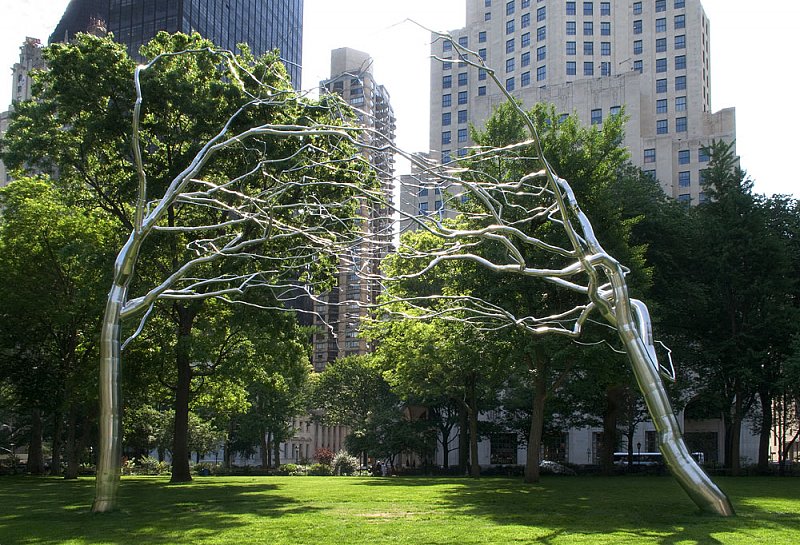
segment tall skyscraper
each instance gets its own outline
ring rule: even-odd
[[[729,142],[735,140],[735,110],[730,108],[711,113],[709,23],[700,0],[599,1],[529,0],[466,0],[467,27],[450,32],[457,43],[478,53],[498,76],[505,88],[529,107],[538,102],[553,103],[562,113],[576,113],[584,124],[600,124],[624,106],[627,117],[625,145],[630,149],[632,162],[658,178],[667,194],[681,201],[696,203],[704,199],[699,183],[707,159],[700,148],[715,139]],[[484,71],[473,70],[458,62],[457,50],[448,41],[436,40],[432,45],[432,54],[446,62],[433,59],[431,69],[430,147],[433,155],[444,163],[467,154],[469,141],[468,122],[480,127],[491,114],[493,107],[505,99]]]
[[[160,31],[189,33],[196,31],[222,48],[234,50],[238,43],[247,43],[256,55],[275,48],[279,50],[296,89],[301,88],[303,0],[71,0],[60,22],[50,37],[50,43],[67,40],[76,33],[94,30],[99,26],[114,34],[116,40],[126,45],[131,55],[137,56],[140,45],[147,42]]]
[[[365,233],[364,242],[349,256],[344,257],[341,264],[338,286],[325,296],[328,304],[318,304],[316,309],[313,360],[315,370],[320,371],[330,362],[339,357],[366,353],[369,349],[365,340],[357,336],[362,318],[366,316],[368,310],[362,305],[375,302],[379,291],[378,283],[365,280],[365,273],[375,273],[381,259],[388,253],[392,235],[392,228],[389,208],[362,207],[360,213],[365,219],[363,226]],[[339,94],[353,107],[358,123],[367,129],[361,138],[372,148],[365,153],[378,176],[387,201],[392,201],[394,172],[394,158],[391,149],[378,149],[388,143],[395,144],[395,118],[388,91],[374,80],[371,57],[366,53],[349,48],[339,48],[331,52],[331,78],[320,83],[324,92]]]

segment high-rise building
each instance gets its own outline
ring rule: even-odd
[[[735,112],[732,108],[711,112],[709,24],[700,0],[597,1],[545,0],[466,0],[467,27],[450,32],[456,43],[477,53],[496,74],[507,90],[529,107],[538,102],[552,103],[564,114],[576,113],[584,124],[600,124],[623,107],[628,118],[624,145],[629,148],[632,162],[657,178],[667,194],[679,200],[696,203],[704,199],[699,182],[708,157],[700,149],[714,140],[735,141]],[[467,154],[470,142],[468,123],[480,127],[504,96],[484,70],[472,69],[459,62],[457,50],[450,41],[436,40],[432,43],[430,150],[443,164]]]
[[[31,70],[44,68],[44,61],[42,57],[41,44],[40,40],[32,37],[26,37],[25,41],[20,48],[20,60],[12,68],[12,103],[31,99],[33,81],[31,75]],[[4,134],[10,121],[10,111],[5,111],[0,114],[0,138]],[[0,161],[0,187],[11,181],[11,177],[2,161]]]
[[[150,40],[160,31],[189,33],[196,31],[222,48],[234,50],[239,43],[247,43],[254,53],[258,55],[275,48],[279,50],[296,90],[301,86],[303,0],[72,0],[50,38],[49,42],[66,41],[79,32],[95,31],[99,26],[112,33],[116,40],[126,45],[131,55],[136,57],[140,46]]]
[[[374,277],[381,259],[387,255],[391,243],[392,231],[390,207],[394,185],[394,156],[391,148],[395,139],[395,118],[388,91],[374,80],[371,57],[366,53],[349,48],[339,48],[331,52],[331,78],[320,83],[323,92],[336,93],[352,106],[359,125],[367,129],[361,137],[367,150],[365,154],[377,175],[387,202],[387,207],[363,206],[360,213],[363,218],[364,242],[348,256],[343,256],[337,287],[325,295],[326,303],[316,305],[313,363],[315,370],[320,371],[330,362],[340,357],[365,353],[370,349],[365,340],[359,337],[358,332],[362,320],[367,314],[367,305],[376,301],[379,290],[377,282],[367,280],[368,275]]]

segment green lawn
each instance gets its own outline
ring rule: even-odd
[[[800,480],[772,478],[718,479],[738,509],[737,518],[725,519],[698,514],[678,485],[669,477],[547,478],[535,487],[515,479],[484,478],[476,481],[446,478],[262,477],[202,477],[187,485],[170,485],[165,478],[122,478],[120,512],[94,516],[87,511],[93,494],[93,478],[72,482],[49,478],[1,477],[0,482],[0,545],[40,543],[77,544],[337,544],[472,544],[505,543],[580,544],[733,544],[800,545]]]

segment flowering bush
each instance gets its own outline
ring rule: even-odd
[[[314,459],[320,464],[331,466],[335,455],[334,452],[329,449],[325,448],[319,448],[315,450]]]

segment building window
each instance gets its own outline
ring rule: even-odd
[[[685,28],[685,15],[681,14],[682,15],[676,15],[674,18],[674,27],[676,30]]]
[[[524,67],[529,66],[530,64],[530,52],[525,52],[520,55],[521,66]]]
[[[567,41],[566,44],[566,55],[571,56],[577,55],[576,54],[576,42],[574,41]]]
[[[688,130],[687,117],[677,117],[675,120],[675,126],[676,132],[680,133],[683,132],[687,132]]]
[[[644,164],[653,163],[656,161],[656,151],[654,148],[644,149]]]
[[[463,47],[468,47],[468,37],[466,36],[462,36],[458,38],[458,44]]]
[[[679,150],[678,153],[678,163],[682,165],[689,164],[690,162],[690,150]]]
[[[457,116],[458,114],[457,120],[459,124],[462,124],[467,122],[468,118],[468,114],[467,110],[459,110]]]
[[[485,69],[481,68],[478,71],[478,79],[479,81],[483,81],[486,80],[487,76],[487,73]]]
[[[660,59],[656,59],[656,73],[663,73],[667,71],[667,59],[665,58],[658,58]]]
[[[609,2],[601,2],[600,5],[601,16],[610,16],[611,14],[611,3]]]
[[[541,22],[545,20],[546,18],[546,7],[544,6],[540,6],[542,7],[537,8],[536,17],[537,22]]]
[[[707,150],[701,147],[698,151],[698,161],[702,163],[710,161],[710,157],[708,153],[707,154]]]
[[[512,58],[508,58],[506,61],[506,71],[507,73],[512,72],[515,70],[515,60],[512,56]]]
[[[512,465],[517,464],[517,436],[512,433],[494,433],[490,439],[490,464],[497,465]]]
[[[515,2],[516,1],[512,0],[506,3],[506,15],[509,16],[514,14],[515,10]]]
[[[442,125],[445,126],[449,126],[451,123],[451,113],[449,112],[443,112],[442,115]]]
[[[515,39],[513,38],[506,41],[506,53],[509,54],[514,52],[515,48]]]
[[[602,122],[602,109],[593,109],[590,114],[591,124],[594,125],[601,124]]]
[[[521,3],[521,9],[529,8],[530,6],[530,0],[522,0]]]
[[[479,56],[482,60],[486,61],[487,55],[487,49],[485,48],[481,48],[478,50],[478,54]]]
[[[537,28],[537,41],[544,41],[546,38],[546,28],[547,27],[543,26]]]
[[[642,1],[638,1],[633,3],[633,13],[634,15],[638,15],[642,13]]]
[[[668,112],[668,103],[667,99],[658,99],[656,105],[656,113],[661,114],[669,113]]]
[[[576,2],[574,1],[567,1],[566,4],[566,15],[570,16],[571,15],[576,15]]]
[[[674,4],[674,8],[677,9],[684,8],[685,6],[685,0],[675,0]]]
[[[648,170],[643,170],[643,174],[646,176],[650,177],[652,180],[656,180],[657,178],[655,169],[646,169]]]
[[[583,4],[583,14],[586,15],[593,15],[593,2],[587,1],[586,0]]]
[[[585,61],[583,66],[584,66],[583,70],[584,76],[593,76],[594,74],[594,67],[593,62],[589,61]]]
[[[666,18],[657,18],[655,24],[655,29],[657,33],[664,32],[666,32]]]
[[[605,62],[601,62],[600,66],[601,68],[601,76],[610,76],[611,74],[611,63],[606,61]]]
[[[643,25],[642,24],[642,20],[634,20],[633,23],[633,32],[635,35],[642,34]]]
[[[685,49],[686,45],[686,40],[685,35],[678,35],[676,36],[675,37],[675,49]]]
[[[485,0],[485,7],[491,7],[491,0]]]
[[[705,192],[700,191],[698,195],[698,202],[701,204],[707,203],[708,202],[708,198]]]
[[[487,92],[487,90],[486,86],[479,86],[478,89],[478,96],[485,96]]]
[[[656,120],[656,133],[659,134],[668,134],[668,120],[664,119],[660,120]]]
[[[513,91],[515,88],[515,79],[516,78],[512,77],[506,80],[505,86],[507,91]]]
[[[530,32],[525,32],[527,33],[523,33],[520,39],[521,41],[521,48],[525,48],[530,47],[531,40],[530,37]]]
[[[680,96],[675,98],[675,111],[677,112],[681,112],[686,111],[686,97],[684,96]]]
[[[442,154],[442,158],[441,160],[443,164],[447,164],[447,163],[451,162],[451,151],[449,150],[443,150],[441,156]],[[427,203],[423,203],[426,205],[426,212],[427,210]]]
[[[466,72],[464,72],[458,74],[458,85],[460,86],[464,86],[468,84],[468,76]]]
[[[667,42],[666,38],[659,38],[657,39],[656,40],[656,52],[666,52],[667,50]]]
[[[451,142],[451,131],[443,131],[441,134],[441,143],[444,144],[450,144]]]
[[[633,64],[633,69],[635,72],[642,73],[643,71],[643,61],[641,60],[635,60]]]
[[[606,36],[610,36],[611,34],[611,23],[606,21],[605,22],[601,22],[601,35]]]
[[[458,129],[458,143],[462,143],[467,141],[468,133],[467,129],[463,128],[462,129]]]
[[[622,114],[621,113],[621,106],[616,105],[618,106],[612,106],[610,109],[610,116],[614,116]]]
[[[684,194],[679,194],[677,200],[679,202],[685,203],[689,203],[691,202],[691,198],[690,194],[686,193],[682,193]]]
[[[685,55],[675,56],[675,69],[678,70],[682,70],[686,69],[686,57]]]
[[[585,36],[589,36],[593,35],[593,22],[589,21],[585,21],[583,25],[583,33]]]
[[[513,19],[506,22],[506,33],[509,34],[513,34],[515,30],[515,22]]]
[[[642,54],[643,50],[643,44],[642,40],[635,40],[633,46],[633,53],[637,55]]]
[[[676,91],[681,90],[685,90],[686,88],[686,76],[677,76],[675,79],[675,89]]]
[[[451,94],[445,94],[443,95],[442,96],[442,107],[450,107],[452,103],[452,99]]]
[[[656,0],[655,5],[655,11],[658,12],[662,12],[666,11],[666,0]]]
[[[537,48],[537,61],[542,61],[546,59],[546,46],[541,46]]]
[[[593,42],[589,41],[585,41],[583,44],[583,54],[586,55],[593,55]]]
[[[542,81],[546,79],[546,65],[542,65],[544,66],[539,66],[537,69],[537,81]]]
[[[566,64],[566,75],[576,75],[576,62],[574,61],[567,61]]]
[[[450,75],[446,75],[442,77],[442,88],[451,88],[452,84],[452,76]]]
[[[527,71],[522,73],[520,79],[520,83],[521,87],[525,87],[529,85],[530,85],[531,80],[529,71]]]
[[[429,203],[427,202],[420,202],[419,204],[418,211],[418,215],[425,215],[428,213]],[[443,158],[442,162],[445,163],[449,162],[449,156],[448,154],[448,159],[446,162],[444,159],[444,151],[443,154]]]
[[[690,171],[679,171],[679,187],[685,188],[691,186],[691,180]]]
[[[491,19],[491,12],[485,12],[485,21],[490,21]]]
[[[460,91],[458,94],[458,104],[461,105],[467,104],[468,99],[468,95],[467,91]]]
[[[576,35],[576,22],[574,21],[567,21],[566,24],[566,34],[569,35]]]
[[[452,42],[449,40],[444,40],[442,44],[442,48],[443,52],[448,52],[452,51]]]
[[[478,34],[478,39],[479,43],[485,43],[487,40],[487,32],[485,31],[480,31]]]
[[[452,62],[446,61],[445,60],[442,64],[442,69],[445,70],[450,70],[452,67]]]
[[[611,43],[609,42],[601,42],[601,55],[604,56],[610,56],[611,54]]]
[[[667,91],[667,80],[665,79],[657,79],[656,82],[656,92],[659,93],[666,93]]]
[[[529,13],[526,13],[521,16],[520,20],[520,24],[521,28],[526,28],[530,26],[531,22],[531,18]]]

